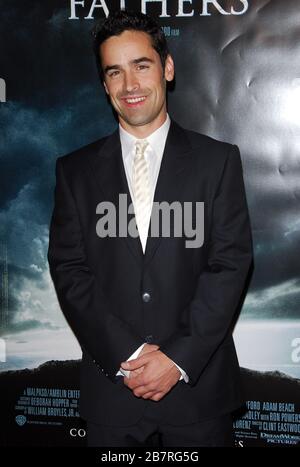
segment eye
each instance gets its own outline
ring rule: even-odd
[[[137,64],[137,69],[140,70],[148,69],[149,67],[149,65],[147,65],[139,64],[138,66]]]
[[[119,75],[120,71],[118,70],[113,70],[115,71],[110,71],[108,74],[109,77],[115,77]]]

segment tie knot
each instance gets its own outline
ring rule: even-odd
[[[136,151],[136,155],[139,156],[143,156],[146,148],[148,145],[149,144],[147,140],[145,139],[141,140],[137,140],[135,143]]]

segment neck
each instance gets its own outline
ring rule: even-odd
[[[161,115],[154,121],[144,125],[137,126],[133,126],[126,123],[123,119],[119,118],[119,122],[123,129],[138,139],[142,139],[146,138],[153,133],[159,128],[163,125],[167,118],[167,113],[166,111]]]

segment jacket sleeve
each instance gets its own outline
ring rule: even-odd
[[[115,377],[121,362],[126,360],[131,353],[144,342],[143,338],[135,333],[129,325],[118,316],[113,314],[108,301],[104,294],[99,280],[87,264],[82,231],[75,201],[65,176],[62,159],[58,158],[56,166],[55,204],[50,227],[48,258],[50,272],[61,308],[70,326],[78,340],[82,348],[86,350],[105,375],[115,382]]]
[[[189,383],[192,387],[198,380],[209,361],[231,331],[233,319],[238,307],[252,261],[252,239],[243,179],[242,168],[239,151],[236,146],[230,146],[224,166],[222,176],[215,192],[208,249],[208,258],[206,270],[199,275],[193,298],[188,307],[188,315],[189,319],[187,327],[179,331],[160,344],[160,350],[184,369],[189,376]]]

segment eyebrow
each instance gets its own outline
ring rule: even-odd
[[[147,57],[142,57],[135,59],[130,62],[130,64],[138,64],[142,62],[154,63],[154,60],[151,59]],[[105,67],[104,72],[105,73],[106,73],[111,70],[120,70],[122,67],[120,65],[116,64],[114,65],[109,65]]]

